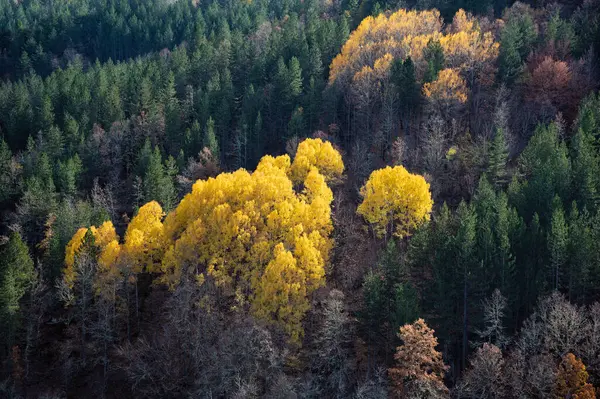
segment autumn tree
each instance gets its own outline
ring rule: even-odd
[[[356,210],[361,215],[372,225],[376,235],[380,237],[390,234],[400,237],[404,237],[424,222],[429,219],[433,204],[428,184],[422,176],[409,173],[403,166],[396,166],[392,168],[388,167],[373,172],[361,190],[362,202]]]
[[[292,180],[297,183],[303,182],[312,168],[317,168],[319,172],[325,179],[328,183],[338,181],[341,177],[344,171],[344,165],[340,154],[329,141],[324,141],[319,138],[314,139],[308,138],[299,143],[294,156],[294,160],[291,166],[290,172]]]
[[[567,353],[563,357],[558,369],[555,391],[554,396],[558,398],[595,399],[596,393],[594,388],[588,381],[588,373],[585,366],[581,360],[571,353]]]
[[[308,296],[324,283],[324,270],[332,244],[329,236],[332,230],[330,202],[334,199],[326,181],[339,178],[343,170],[343,164],[340,156],[329,143],[316,139],[300,143],[293,164],[287,155],[275,158],[268,156],[263,157],[253,174],[241,169],[232,173],[223,173],[216,177],[197,181],[191,191],[166,218],[163,225],[164,243],[161,249],[165,251],[160,263],[160,281],[174,289],[181,281],[192,279],[202,284],[208,278],[221,289],[234,306],[248,306],[254,316],[280,326],[293,341],[299,342],[302,335],[301,319],[309,307]],[[303,183],[298,185],[300,192],[294,190],[294,182]],[[144,257],[154,252],[142,250]],[[129,246],[127,233],[124,247]],[[140,238],[139,242],[144,243],[146,239]]]
[[[396,366],[387,371],[395,388],[395,397],[423,397],[438,398],[447,397],[448,391],[443,381],[444,375],[448,368],[443,362],[442,354],[435,349],[438,343],[433,330],[427,326],[423,319],[419,319],[412,324],[408,324],[400,328],[398,335],[404,344],[398,347],[395,356]]]
[[[426,74],[430,76],[429,80],[436,80],[438,71],[444,68],[455,68],[461,72],[468,72],[476,77],[485,70],[484,66],[492,64],[498,53],[498,46],[490,32],[484,32],[474,18],[460,9],[455,16],[454,25],[456,29],[443,32],[440,14],[437,10],[419,11],[402,9],[388,15],[383,13],[375,17],[366,17],[350,36],[342,48],[341,53],[331,62],[329,83],[347,87],[367,70],[376,70],[376,64],[381,62],[385,57],[404,60],[410,57],[414,64],[418,80],[422,82]],[[390,68],[391,63],[387,63],[386,69]]]
[[[454,110],[467,101],[468,97],[468,90],[465,81],[455,69],[444,69],[437,74],[437,78],[430,83],[426,83],[423,87],[423,92],[425,96],[430,102],[434,109],[445,119],[452,115]]]

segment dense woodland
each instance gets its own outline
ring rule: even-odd
[[[600,377],[600,0],[175,0],[0,0],[0,397],[15,398],[466,398],[596,398]]]

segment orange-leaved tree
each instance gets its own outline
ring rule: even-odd
[[[400,328],[398,335],[402,341],[402,345],[398,347],[394,356],[396,367],[391,368],[387,371],[394,387],[394,394],[398,397],[437,397],[446,395],[448,390],[443,381],[444,375],[448,368],[443,361],[442,354],[435,349],[438,344],[437,339],[434,335],[433,329],[429,328],[423,319],[419,319],[413,323],[405,325]],[[427,392],[434,395],[420,396],[417,392]]]
[[[555,390],[555,398],[591,399],[595,399],[596,395],[594,387],[588,382],[588,373],[585,366],[581,360],[577,358],[571,353],[567,353],[563,357],[558,369]]]

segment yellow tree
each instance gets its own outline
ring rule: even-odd
[[[132,273],[137,274],[143,271],[152,272],[158,272],[163,253],[166,243],[163,230],[163,225],[162,220],[165,214],[157,201],[151,201],[141,207],[136,215],[130,222],[126,231],[123,247],[123,256],[127,258],[124,260]]]
[[[427,83],[423,86],[423,92],[425,96],[431,104],[440,114],[444,118],[448,117],[452,112],[455,109],[466,102],[468,98],[468,89],[465,81],[456,69],[445,69],[440,71],[437,79],[433,82]]]
[[[364,217],[366,221],[372,225],[377,236],[382,237],[389,232],[400,238],[409,235],[411,231],[430,218],[433,202],[428,184],[422,176],[410,173],[402,166],[388,167],[374,171],[370,176],[367,182],[361,189],[362,202],[356,211]]]
[[[306,139],[299,144],[293,162],[291,166],[290,175],[294,183],[304,182],[308,174],[312,168],[316,168],[320,174],[324,176],[325,180],[328,182],[339,180],[343,174],[344,166],[340,153],[334,148],[330,142],[321,140],[319,137],[315,139]]]
[[[499,47],[491,32],[483,30],[475,18],[463,10],[457,12],[451,25],[445,30],[438,10],[416,11],[409,11],[402,9],[391,14],[365,18],[343,46],[340,54],[335,57],[330,66],[329,84],[334,84],[357,93],[364,93],[365,82],[370,82],[370,95],[386,77],[385,70],[389,68],[391,63],[387,59],[405,59],[410,56],[414,63],[418,80],[422,80],[428,65],[423,53],[430,42],[439,42],[443,50],[446,66],[463,75],[471,86],[477,80],[488,83],[493,83],[495,61],[498,55]]]
[[[74,235],[67,245],[65,251],[65,267],[63,271],[63,280],[68,288],[72,289],[78,277],[76,265],[76,257],[83,246],[85,240],[86,234],[91,233],[93,237],[94,245],[97,249],[98,259],[94,259],[98,264],[97,276],[98,282],[97,292],[101,291],[100,286],[112,280],[118,276],[118,270],[114,261],[115,244],[119,240],[112,222],[108,221],[103,223],[100,227],[80,228]]]
[[[340,154],[327,142],[317,139],[309,139],[299,144],[293,164],[287,155],[276,157],[264,156],[253,173],[241,169],[232,173],[223,173],[214,178],[196,181],[191,191],[164,220],[165,253],[162,259],[160,280],[172,288],[178,285],[183,278],[205,283],[210,280],[219,288],[233,308],[248,304],[251,312],[256,317],[279,326],[286,332],[292,341],[299,342],[303,333],[300,321],[309,307],[309,294],[324,284],[325,268],[333,244],[330,235],[332,231],[331,206],[333,195],[326,182],[338,180],[345,169]]]

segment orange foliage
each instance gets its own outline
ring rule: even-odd
[[[555,398],[564,398],[595,399],[596,397],[594,387],[587,382],[589,376],[585,366],[581,360],[575,357],[572,353],[568,353],[563,358],[559,366],[555,390]]]
[[[442,354],[435,349],[438,344],[437,338],[434,335],[433,329],[429,328],[423,319],[419,319],[412,324],[408,324],[401,327],[398,335],[404,344],[398,347],[394,356],[397,366],[388,370],[391,379],[397,391],[400,395],[405,394],[407,384],[414,382],[420,382],[428,384],[432,388],[441,392],[446,392],[448,391],[443,382],[444,374],[448,368],[444,363],[442,358]]]

